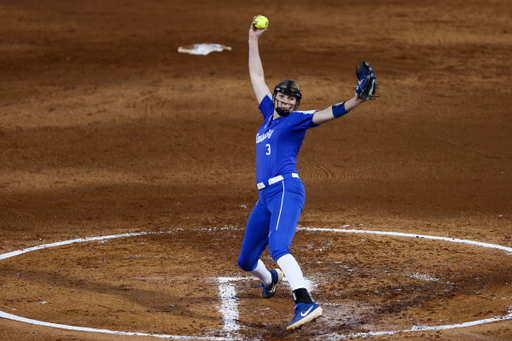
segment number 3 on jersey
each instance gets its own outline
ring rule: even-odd
[[[269,144],[264,145],[266,146],[267,150],[266,155],[270,155],[271,153],[271,145]]]

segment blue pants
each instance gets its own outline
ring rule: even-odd
[[[252,271],[255,269],[263,251],[269,246],[269,251],[275,262],[283,256],[290,253],[289,248],[296,231],[297,224],[305,202],[305,190],[302,181],[298,178],[289,178],[267,187],[259,191],[259,199],[250,216],[247,225],[240,255],[238,261],[240,268],[245,271]]]

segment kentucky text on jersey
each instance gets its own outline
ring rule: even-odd
[[[273,131],[272,129],[267,132],[263,134],[257,134],[256,139],[256,143],[259,143],[265,140],[266,139],[271,137],[274,130]]]

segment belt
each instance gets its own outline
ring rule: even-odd
[[[257,186],[258,190],[260,190],[274,184],[284,180],[286,179],[295,178],[299,178],[299,174],[295,173],[291,173],[289,174],[279,175],[275,177],[271,178],[266,181],[258,183],[257,182]]]

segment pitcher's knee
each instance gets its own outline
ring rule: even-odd
[[[247,272],[253,271],[255,267],[254,265],[254,261],[247,257],[243,257],[241,254],[238,259],[238,264],[241,269]]]
[[[281,248],[273,250],[269,250],[270,253],[272,258],[275,262],[285,255],[290,254],[289,247],[285,247],[287,248]]]

